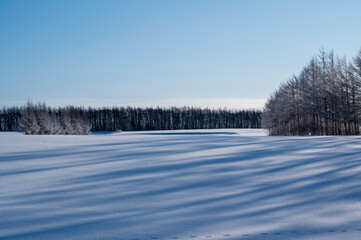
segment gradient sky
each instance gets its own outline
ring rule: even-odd
[[[281,83],[300,71],[305,64],[323,47],[351,59],[361,47],[361,1],[303,0],[237,0],[164,0],[95,1],[89,0],[46,0],[38,1],[0,0],[0,106],[23,104],[28,99],[38,100],[43,99],[50,105],[80,104],[85,106],[122,105],[148,106],[153,105],[192,105],[237,108],[258,107]]]

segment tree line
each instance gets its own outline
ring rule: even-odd
[[[269,130],[269,135],[360,135],[361,106],[361,50],[350,62],[344,57],[340,58],[331,51],[326,53],[322,48],[317,56],[312,58],[299,74],[294,76],[284,83],[269,97],[265,105],[262,116],[262,126]]]
[[[252,110],[204,109],[192,107],[150,108],[118,107],[89,108],[69,106],[62,108],[55,108],[47,107],[44,102],[35,104],[28,102],[24,107],[5,107],[0,110],[0,131],[23,131],[27,134],[86,134],[90,131],[116,131],[120,130],[125,131],[162,130],[195,129],[236,128],[261,128],[261,110]]]
[[[92,131],[112,131],[121,130],[125,131],[152,130],[168,130],[191,129],[205,129],[228,128],[261,128],[261,110],[234,110],[220,109],[216,110],[207,108],[205,109],[190,107],[185,107],[179,108],[175,107],[167,108],[149,108],[117,107],[111,108],[89,108],[86,112],[92,126]]]

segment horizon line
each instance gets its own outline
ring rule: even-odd
[[[42,99],[38,98],[29,98],[26,100],[0,101],[0,106],[3,107],[20,106],[25,105],[28,100],[29,100],[35,103],[45,101],[47,106],[56,107],[64,107],[70,105],[86,107],[102,108],[103,107],[133,107],[148,108],[152,107],[156,108],[187,107],[217,109],[239,110],[254,109],[262,110],[266,101],[264,98],[173,98],[169,99],[145,100],[129,100],[92,98],[46,98]]]

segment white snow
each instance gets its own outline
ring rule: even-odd
[[[273,239],[361,239],[361,136],[299,137],[267,137],[264,130],[244,130],[222,129],[216,130],[135,132],[125,132],[84,136],[29,136],[13,133],[0,133],[0,239],[223,239]]]

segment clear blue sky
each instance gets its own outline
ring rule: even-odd
[[[252,100],[266,99],[281,83],[299,71],[322,46],[327,50],[334,49],[337,54],[352,58],[361,47],[361,1],[303,0],[240,0],[236,1],[218,0],[181,0],[175,1],[132,0],[126,1],[54,0],[0,0],[0,106],[22,103],[29,99],[45,99],[51,106],[71,103],[89,105],[120,105],[137,104],[184,105],[215,102],[232,103],[229,107],[236,107],[238,100],[248,100],[243,103],[252,107]]]

